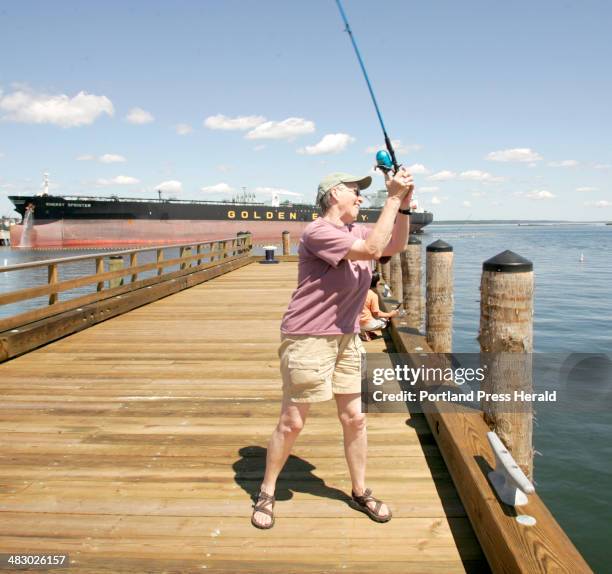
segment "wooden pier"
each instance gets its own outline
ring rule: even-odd
[[[89,301],[86,307],[64,311],[71,326],[62,338],[31,351],[13,327],[0,335],[5,361],[0,367],[0,418],[0,553],[69,554],[71,572],[254,572],[286,574],[296,572],[412,573],[487,572],[490,566],[479,542],[425,416],[407,413],[368,415],[368,485],[389,504],[395,516],[388,524],[377,524],[349,507],[350,482],[343,453],[341,430],[332,401],[315,406],[278,483],[275,528],[260,532],[250,525],[251,503],[263,476],[266,443],[278,416],[281,394],[277,352],[280,320],[296,282],[297,264],[288,257],[279,265],[259,265],[249,253],[228,255],[225,245],[219,254],[211,248],[205,261],[191,270],[182,266],[170,283],[183,283],[184,290],[160,286],[116,286],[127,300],[147,288],[164,297],[140,307],[114,297]],[[513,550],[519,554],[555,552],[556,541],[531,539],[528,533]],[[31,335],[41,337],[58,318],[46,315],[33,324]],[[134,277],[133,266],[107,272],[98,264],[99,278]],[[560,564],[552,559],[553,571],[586,572],[579,563]],[[368,352],[383,352],[390,341],[368,342]],[[507,512],[487,489],[486,503],[500,508],[494,519]],[[394,325],[399,345],[416,343]],[[79,329],[74,314],[85,313],[89,328]],[[181,253],[194,265],[202,251]],[[87,312],[106,304],[106,313]],[[516,572],[512,564],[496,571]],[[113,316],[113,305],[127,312]]]

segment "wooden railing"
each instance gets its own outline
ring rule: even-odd
[[[19,303],[41,297],[48,297],[48,305],[18,313],[0,320],[0,332],[47,318],[53,315],[161,282],[215,266],[249,254],[251,249],[251,235],[241,235],[236,237],[196,243],[166,245],[40,261],[0,267],[0,273],[22,272],[26,270],[47,269],[47,283],[0,294],[0,305]],[[76,262],[91,262],[95,272],[84,276],[60,281],[60,268]],[[60,293],[95,285],[96,292],[77,296],[60,302]],[[155,261],[138,265],[138,258],[148,252],[154,252]],[[179,249],[179,257],[166,258],[168,251]],[[156,276],[138,279],[146,272],[155,270]],[[166,271],[168,267],[178,267],[177,271]],[[123,265],[127,259],[128,265]]]

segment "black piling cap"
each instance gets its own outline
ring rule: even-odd
[[[426,247],[426,252],[452,252],[453,250],[452,246],[445,242],[441,240],[437,240]]]
[[[282,232],[283,236],[285,234],[290,234],[290,232],[286,230]]]
[[[483,263],[483,271],[487,271],[511,273],[516,273],[529,272],[533,270],[533,263],[508,249],[496,255]]]
[[[408,242],[409,245],[421,245],[421,241],[414,235],[410,235]]]

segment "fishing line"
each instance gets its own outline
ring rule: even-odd
[[[352,31],[340,0],[335,0],[345,25],[345,30],[348,34],[362,71],[372,100],[384,135],[385,144],[389,153],[384,150],[378,151],[376,155],[377,168],[384,172],[392,171],[396,173],[401,165],[397,163],[394,150],[386,130],[382,116],[370,81],[363,61]]]

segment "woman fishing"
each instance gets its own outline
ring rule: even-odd
[[[274,525],[274,497],[277,479],[305,422],[311,404],[334,399],[344,438],[344,450],[352,485],[352,506],[363,512],[376,522],[388,522],[391,518],[391,510],[366,487],[367,434],[366,429],[366,415],[361,412],[361,384],[364,352],[358,335],[360,331],[359,318],[372,278],[372,261],[398,253],[406,244],[409,231],[409,208],[414,187],[412,175],[402,167],[393,175],[386,171],[385,180],[388,196],[378,220],[371,230],[355,224],[363,198],[360,192],[371,185],[372,177],[356,177],[346,173],[333,173],[323,179],[318,187],[317,202],[322,215],[304,229],[299,248],[298,284],[281,323],[280,367],[283,386],[283,397],[279,419],[268,444],[265,473],[251,519],[254,527],[268,529]]]

